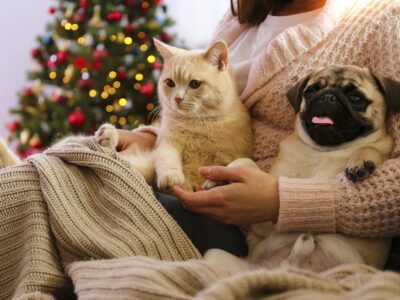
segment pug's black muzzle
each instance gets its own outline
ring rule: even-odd
[[[311,93],[305,94],[306,108],[300,115],[304,128],[312,140],[319,145],[324,146],[336,146],[353,140],[361,136],[368,135],[373,129],[372,123],[361,115],[361,112],[355,111],[345,94],[338,89],[331,88]],[[317,124],[313,123],[313,117],[326,117],[333,121],[333,124]]]

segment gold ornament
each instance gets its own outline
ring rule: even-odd
[[[67,19],[68,19],[72,17],[74,12],[74,7],[75,6],[72,5],[68,6],[68,7],[66,11],[65,16]]]
[[[24,129],[20,134],[20,139],[21,143],[25,145],[26,144],[28,143],[30,136],[30,130],[28,129]]]
[[[32,91],[37,95],[42,94],[43,90],[43,85],[41,80],[40,79],[36,79],[34,84],[32,88]]]
[[[118,32],[117,35],[117,42],[119,43],[123,43],[125,38],[125,37],[124,33],[120,32]]]
[[[65,70],[64,73],[65,76],[71,78],[73,76],[74,70],[74,66],[71,64],[69,64]]]
[[[28,113],[32,115],[36,114],[36,112],[35,108],[31,106],[27,106],[26,108],[25,106],[25,109]]]
[[[94,27],[98,29],[100,29],[102,26],[101,11],[101,7],[100,5],[96,5],[94,8],[94,11],[93,16],[90,21],[89,24]]]

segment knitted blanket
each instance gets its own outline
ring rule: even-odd
[[[344,266],[319,274],[297,269],[247,271],[239,274],[232,274],[203,260],[198,252],[179,227],[164,210],[153,196],[151,189],[134,169],[117,154],[96,144],[92,138],[70,138],[56,145],[42,154],[33,156],[25,163],[0,170],[0,299],[75,299],[75,294],[81,299],[310,299],[400,299],[400,275],[389,271],[384,272],[360,265]]]

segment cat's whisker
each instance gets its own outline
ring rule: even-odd
[[[148,124],[152,124],[154,121],[155,120],[159,119],[160,117],[162,107],[160,106],[158,106],[152,110],[148,116],[147,121]]]

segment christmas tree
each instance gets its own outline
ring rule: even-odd
[[[158,0],[58,0],[58,7],[50,7],[48,12],[56,17],[54,23],[48,24],[47,34],[38,37],[38,47],[32,50],[31,54],[35,62],[34,68],[29,75],[33,85],[24,89],[19,96],[19,108],[10,111],[18,116],[18,120],[9,123],[10,139],[18,141],[17,151],[23,157],[46,148],[57,139],[71,133],[92,134],[103,122],[109,122],[120,128],[131,129],[147,122],[148,116],[157,104],[155,87],[162,65],[161,59],[153,44],[153,38],[157,38],[169,44],[173,39],[164,29],[173,24],[172,20],[166,16],[166,6]]]

